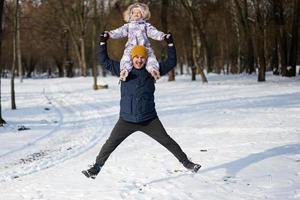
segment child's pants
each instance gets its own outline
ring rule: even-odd
[[[120,64],[121,71],[126,68],[129,73],[132,70],[133,66],[131,56],[131,51],[134,46],[129,46],[125,48],[123,55],[121,59]],[[153,51],[152,48],[148,47],[146,47],[148,56],[146,63],[146,68],[149,73],[154,69],[159,70],[159,64]]]

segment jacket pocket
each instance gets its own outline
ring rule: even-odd
[[[122,113],[131,114],[132,112],[132,97],[125,97],[127,96],[121,98],[120,107],[120,112]]]

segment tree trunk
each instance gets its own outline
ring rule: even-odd
[[[180,71],[180,75],[181,75],[185,74],[183,72],[183,68],[184,64],[183,66],[184,60],[184,59],[185,58],[181,57],[180,57],[179,61],[180,59],[179,63]]]
[[[255,64],[253,40],[253,34],[251,34],[251,29],[250,25],[248,21],[248,7],[247,0],[244,0],[244,5],[245,19],[244,17],[245,25],[245,33],[247,41],[247,57],[248,73],[250,74],[255,73]]]
[[[60,1],[58,1],[61,7],[62,13],[62,20],[63,24],[67,27],[68,33],[69,33],[73,44],[75,49],[74,50],[79,66],[81,70],[81,75],[83,76],[87,76],[87,67],[85,55],[85,39],[84,41],[85,36],[86,20],[87,20],[86,15],[87,14],[85,10],[86,2],[85,0],[76,0],[74,4],[71,5],[75,8],[75,13],[74,11],[70,12],[66,9],[66,5],[64,3],[69,1],[58,0]],[[66,64],[69,69],[66,70],[70,73],[68,73],[69,76],[74,74],[70,71],[73,66],[73,62],[68,60],[67,62],[72,63],[72,65]]]
[[[279,66],[278,51],[278,38],[276,34],[275,39],[274,46],[272,50],[271,59],[271,66],[273,73],[273,75],[279,75]]]
[[[196,69],[199,72],[201,77],[202,83],[206,83],[208,82],[204,72],[201,66],[200,67],[199,56],[199,52],[200,46],[199,44],[200,40],[197,33],[197,27],[194,27],[192,24],[191,28],[192,36],[192,50],[193,62],[195,66],[192,66],[192,80],[195,80]]]
[[[264,47],[263,49],[264,45],[263,47],[264,42],[263,37],[262,35],[257,35],[258,39],[257,37],[257,49],[259,61],[259,66],[258,77],[258,81],[260,82],[265,81],[266,64],[265,60]],[[259,31],[260,33],[258,34],[263,34]]]
[[[74,77],[73,66],[74,65],[72,61],[68,61],[65,63],[66,75],[69,79],[70,78]]]
[[[2,86],[1,82],[2,74],[2,65],[0,62],[0,126],[2,126],[6,123],[4,119],[2,117],[2,102],[1,98],[2,96],[2,92],[1,88]],[[0,24],[2,24],[2,20],[4,8],[4,0],[0,0]],[[2,52],[2,26],[0,26],[0,60],[1,62]]]
[[[299,12],[300,6],[300,0],[294,0],[293,7],[294,7],[293,14],[292,28],[291,39],[291,44],[289,58],[289,65],[286,76],[291,77],[296,76],[296,66],[297,62],[298,46],[298,37],[299,21],[299,16],[300,10]]]
[[[97,36],[96,38],[97,30],[97,20],[98,22],[97,15],[97,1],[95,0],[93,0],[93,10],[94,14],[93,19],[92,39],[92,60],[93,78],[93,89],[96,90],[98,89],[97,84],[97,73],[98,75],[97,69],[96,54],[96,44]]]
[[[232,21],[235,33],[236,33],[237,52],[237,56],[235,57],[231,56],[230,59],[229,59],[229,55],[227,59],[230,60],[230,62],[235,62],[237,63],[238,73],[242,73],[243,69],[242,71],[241,61],[242,59],[241,48],[242,50],[241,43],[241,32],[239,24],[239,16],[236,12],[236,9],[233,8],[234,6],[234,0],[232,0],[230,6],[232,8],[230,13],[231,13],[232,17]],[[228,71],[229,61],[226,62],[226,67],[224,67],[224,71],[226,68],[228,73]],[[227,55],[229,52],[229,46],[227,41],[227,45],[226,47]],[[226,23],[226,26],[230,27],[230,24]]]
[[[165,33],[169,32],[168,31],[168,16],[169,0],[162,0],[161,13],[161,17],[162,31]],[[172,69],[168,74],[168,81],[175,81],[175,69]],[[161,59],[164,60],[166,56],[166,50],[167,49],[163,48],[161,50]]]
[[[262,15],[259,3],[257,0],[255,0],[254,3],[255,10],[256,16],[255,28],[256,30],[256,49],[258,56],[259,64],[258,81],[260,82],[265,81],[266,64],[265,57],[265,20],[263,16]]]
[[[14,27],[13,50],[13,60],[11,74],[11,107],[14,111],[16,109],[15,92],[14,82],[15,76],[15,71],[17,68],[18,63],[17,58],[17,31],[18,27],[17,23],[18,19],[18,8],[19,0],[16,0],[15,8],[14,23]]]
[[[87,75],[87,65],[85,55],[85,42],[83,36],[80,40],[80,48],[81,52],[80,50],[81,56],[81,62],[82,76],[86,77]]]
[[[27,73],[26,76],[27,78],[31,78],[32,76],[33,71],[34,73],[35,68],[35,64],[33,63],[29,63],[29,65],[27,69]]]
[[[195,14],[199,11],[195,11],[189,0],[181,0],[181,2],[183,6],[192,19],[194,25],[197,27],[201,42],[201,43],[203,46],[205,55],[204,56],[205,58],[207,71],[208,73],[212,71],[212,56],[211,49],[208,43],[206,34],[205,34],[202,23],[201,18]]]
[[[79,38],[80,46],[80,50],[81,62],[82,76],[86,77],[87,75],[87,67],[85,51],[85,27],[86,19],[85,15],[86,13],[85,8],[86,10],[85,0],[77,0],[79,1],[80,11],[80,16],[79,20],[80,28],[80,40]]]
[[[19,0],[16,0],[16,47],[17,59],[18,67],[20,82],[23,82],[23,70],[21,58],[21,49],[20,32],[20,9]]]
[[[253,40],[251,32],[250,27],[248,20],[248,7],[247,0],[244,0],[243,6],[243,10],[238,0],[234,0],[237,10],[239,14],[241,23],[243,28],[244,36],[245,34],[246,46],[247,51],[246,54],[246,67],[249,74],[252,74],[254,71],[255,73],[254,60],[254,53]]]
[[[278,34],[278,51],[279,59],[281,67],[281,74],[282,76],[286,76],[287,74],[287,62],[288,64],[287,57],[287,35],[285,27],[285,23],[283,7],[282,0],[274,0],[272,1],[273,9],[273,14],[275,21],[275,30]]]
[[[279,29],[280,35],[280,46],[279,51],[281,67],[281,72],[282,76],[287,76],[287,63],[288,63],[287,59],[288,55],[287,50],[287,34],[285,29],[283,25],[280,25]]]
[[[194,81],[196,80],[196,66],[194,63],[192,67],[191,65],[191,80]]]
[[[57,59],[55,62],[58,69],[58,77],[62,78],[63,76],[64,78],[64,69],[63,71],[64,62],[60,62],[62,61]]]

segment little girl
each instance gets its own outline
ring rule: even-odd
[[[114,30],[108,32],[110,38],[114,39],[128,37],[128,41],[127,41],[123,55],[120,62],[120,80],[125,81],[128,74],[132,69],[131,52],[132,48],[137,45],[143,45],[147,48],[148,54],[148,58],[146,64],[146,69],[156,80],[160,78],[159,65],[157,60],[154,54],[149,42],[148,37],[152,38],[152,39],[161,41],[165,39],[166,34],[159,31],[149,23],[145,22],[150,18],[150,13],[149,8],[146,4],[140,3],[135,3],[130,5],[123,15],[124,19],[127,23],[120,27]]]

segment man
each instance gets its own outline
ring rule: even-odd
[[[154,139],[169,150],[183,165],[186,168],[194,172],[197,172],[201,166],[190,161],[177,143],[168,135],[158,117],[155,108],[154,97],[155,85],[155,81],[144,67],[147,59],[147,49],[143,46],[136,46],[131,50],[131,55],[133,66],[132,70],[125,81],[121,83],[120,117],[106,142],[103,146],[96,159],[96,163],[89,169],[81,172],[89,178],[95,178],[105,163],[109,156],[117,147],[121,142],[125,140],[128,136],[137,131],[142,131]],[[118,76],[120,75],[120,62],[112,60],[108,57],[106,43],[108,39],[108,34],[104,33],[101,34],[99,50],[99,58],[100,62],[107,70],[111,71],[113,75]],[[159,69],[161,76],[166,74],[176,66],[176,52],[172,35],[168,34],[165,38],[165,40],[168,44],[168,57],[166,61],[158,64],[160,65]]]

